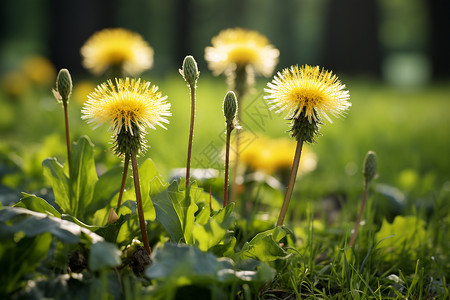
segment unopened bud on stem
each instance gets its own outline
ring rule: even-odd
[[[235,93],[232,91],[228,91],[224,99],[223,106],[223,110],[227,125],[228,124],[234,124],[238,107],[237,106],[237,99]]]
[[[198,70],[197,64],[193,56],[186,56],[183,62],[182,69],[179,70],[180,74],[183,76],[184,80],[188,83],[190,87],[194,87],[198,78],[200,73]]]
[[[369,151],[366,155],[363,166],[363,172],[364,178],[366,183],[368,183],[374,178],[376,174],[377,164],[376,156],[375,152],[371,151]]]
[[[54,91],[55,97],[60,101],[67,102],[72,92],[72,86],[73,88],[71,76],[68,70],[66,69],[61,69],[58,74],[56,82],[56,91]],[[56,95],[59,94],[59,97]]]

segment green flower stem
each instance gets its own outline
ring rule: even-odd
[[[119,193],[117,207],[116,212],[118,212],[119,208],[120,208],[124,191],[126,181],[127,177],[128,168],[129,164],[130,156],[127,152],[127,154],[125,154],[124,163],[123,175]]]
[[[144,245],[145,250],[146,250],[149,255],[151,254],[151,250],[147,233],[145,220],[144,217],[143,207],[141,195],[139,178],[137,161],[136,154],[132,152],[131,157],[132,167],[135,190],[137,207],[137,208],[140,227],[142,238]]]
[[[365,181],[363,194],[362,199],[361,207],[356,221],[350,241],[349,246],[351,247],[353,246],[355,241],[356,241],[357,236],[360,225],[361,220],[363,211],[367,200],[368,186],[369,185],[368,181]]]
[[[235,151],[233,171],[233,179],[232,183],[231,188],[230,202],[236,202],[237,198],[237,178],[239,173],[238,172],[239,160],[240,154],[239,150],[240,138],[240,130],[238,129],[235,134],[236,143],[235,147]],[[240,109],[238,112],[238,116],[240,114],[239,113]]]
[[[66,137],[67,153],[67,157],[69,170],[69,174],[70,174],[71,166],[70,151],[71,153],[70,146],[70,138],[69,129],[68,110],[68,105],[67,101],[62,101],[63,103],[64,112],[65,122],[65,133]]]
[[[238,107],[240,107],[241,101],[245,96],[246,94],[251,81],[254,81],[250,78],[249,74],[250,75],[247,71],[247,66],[245,65],[241,65],[236,68],[236,69],[234,73],[230,79],[232,78],[232,82],[229,83],[230,87],[230,90],[234,90],[235,93],[238,100]],[[238,112],[238,121],[240,121],[240,117],[241,117],[239,110]]]
[[[190,175],[191,155],[192,150],[193,134],[194,129],[195,109],[195,100],[196,96],[195,94],[196,92],[195,85],[190,85],[191,105],[191,111],[190,128],[189,135],[188,148],[187,157],[186,178],[186,182],[185,186],[188,187],[190,179]]]
[[[241,109],[238,109],[237,114],[237,122],[242,125],[242,105],[243,99],[247,93],[249,82],[250,81],[246,66],[243,66],[238,66],[234,73],[230,78],[229,87],[233,89],[236,95],[237,101],[237,106]],[[233,170],[233,179],[232,183],[231,190],[230,202],[236,202],[237,198],[237,178],[239,174],[238,170],[240,157],[240,151],[239,147],[240,143],[240,130],[237,130],[235,136],[236,141],[235,150],[235,158]]]
[[[224,190],[224,194],[223,207],[226,207],[228,203],[228,189],[229,181],[228,177],[229,177],[228,173],[229,169],[229,158],[230,142],[230,138],[233,127],[229,125],[227,127],[226,140],[226,144],[225,163],[225,177]]]
[[[277,223],[277,226],[283,225],[283,224],[289,204],[290,200],[293,190],[298,170],[301,155],[303,144],[303,140],[299,139],[297,142],[296,150],[290,175],[288,185],[285,196]]]

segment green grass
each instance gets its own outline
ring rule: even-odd
[[[345,82],[350,92],[352,105],[347,116],[322,127],[321,135],[311,147],[318,157],[318,165],[315,171],[298,179],[289,211],[288,222],[296,234],[295,241],[284,241],[291,247],[289,256],[272,264],[278,271],[274,280],[263,287],[258,296],[263,299],[375,299],[448,299],[449,295],[450,247],[450,171],[450,141],[449,137],[450,127],[450,87],[442,83],[412,90],[400,90],[375,81],[346,78]],[[62,109],[52,97],[49,89],[33,90],[14,99],[0,93],[0,109],[5,117],[0,123],[1,189],[17,194],[22,191],[44,194],[47,183],[42,175],[41,161],[48,156],[56,156],[63,162],[65,153]],[[172,116],[167,129],[149,130],[147,137],[150,148],[140,159],[151,157],[162,175],[168,177],[172,169],[185,167],[189,125],[189,100],[188,87],[179,75],[153,80],[170,99]],[[223,149],[225,122],[222,113],[222,102],[227,90],[223,78],[214,78],[201,74],[198,84],[196,120],[193,149],[193,168],[220,167],[222,162],[214,154]],[[254,93],[246,98],[242,109],[244,130],[273,137],[288,136],[288,126],[283,114],[279,115],[269,111],[263,99],[264,80],[260,80]],[[239,223],[241,242],[272,226],[284,191],[275,191],[261,184],[253,192],[261,197],[261,202],[253,210],[250,224],[243,220]],[[109,150],[109,134],[106,125],[93,130],[81,120],[80,105],[74,102],[70,106],[70,122],[73,141],[82,135],[89,135],[96,146],[97,171],[101,173],[120,161]],[[368,150],[376,151],[378,162],[378,177],[371,185],[368,205],[364,214],[365,225],[361,227],[357,242],[353,249],[346,247],[349,233],[358,212],[363,182],[361,170],[364,157]],[[419,234],[412,234],[398,223],[406,216],[410,217]],[[384,219],[397,222],[389,228]],[[268,221],[260,216],[269,213]],[[212,185],[220,186],[220,180]],[[333,204],[331,211],[325,208]]]

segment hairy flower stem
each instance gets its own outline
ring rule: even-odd
[[[188,146],[187,158],[186,177],[186,185],[185,183],[186,188],[188,187],[190,179],[190,175],[191,155],[192,149],[193,135],[194,129],[195,109],[195,100],[196,96],[195,94],[196,90],[195,89],[195,85],[190,85],[191,105],[191,111],[190,128]]]
[[[288,185],[285,196],[277,223],[277,226],[283,225],[283,224],[289,204],[290,200],[293,190],[298,170],[301,155],[303,144],[303,140],[299,139],[297,142],[296,150],[290,175]]]
[[[131,157],[132,167],[135,190],[137,207],[137,208],[140,227],[142,238],[144,245],[145,250],[146,250],[149,255],[151,254],[151,249],[149,243],[144,216],[142,200],[141,195],[139,178],[137,161],[136,154],[132,152]]]
[[[233,127],[231,126],[227,126],[226,140],[226,144],[225,163],[225,177],[224,190],[224,194],[223,207],[226,207],[228,203],[228,193],[229,177],[228,173],[229,169],[229,158],[230,142],[230,138]]]
[[[361,207],[357,218],[349,244],[350,248],[351,247],[353,246],[355,241],[356,241],[357,236],[360,225],[361,220],[364,208],[367,200],[368,186],[369,185],[367,181],[365,181],[363,194],[362,199]]]
[[[64,114],[65,120],[65,133],[66,137],[67,153],[67,157],[69,170],[69,174],[70,174],[71,166],[70,151],[71,153],[70,146],[70,141],[69,128],[68,109],[67,101],[63,101]]]
[[[128,167],[129,166],[130,154],[126,153],[128,154],[125,154],[124,163],[123,175],[119,193],[117,206],[116,211],[117,213],[119,209],[120,208],[124,191],[126,181],[127,177]]]

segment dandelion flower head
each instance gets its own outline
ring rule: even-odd
[[[295,152],[295,142],[286,138],[270,139],[264,136],[260,136],[245,148],[241,152],[240,156],[243,163],[253,170],[258,170],[270,175],[282,170],[289,170],[292,164],[292,158]],[[316,154],[308,147],[304,144],[303,148],[299,171],[303,174],[313,171],[316,168],[317,158]]]
[[[319,122],[322,117],[332,123],[329,114],[335,117],[342,116],[352,104],[348,101],[350,97],[348,90],[345,90],[345,85],[340,82],[336,75],[333,75],[330,71],[322,70],[317,66],[314,67],[306,65],[300,67],[297,65],[285,69],[275,75],[273,80],[266,85],[269,87],[264,90],[269,94],[265,96],[271,106],[270,110],[277,109],[277,112],[288,110],[288,118],[297,119],[303,110],[305,115],[309,122]]]
[[[147,127],[155,129],[157,124],[165,129],[164,123],[169,123],[166,117],[172,115],[169,111],[171,105],[166,101],[168,96],[162,96],[157,87],[148,82],[138,79],[116,79],[115,85],[111,80],[96,87],[95,91],[88,95],[88,99],[85,104],[82,110],[83,115],[82,118],[88,121],[88,123],[98,126],[106,122],[110,123],[114,136],[117,136],[123,129],[132,135],[136,135],[134,128],[139,129],[139,132],[144,133]]]
[[[154,51],[140,35],[128,30],[120,28],[114,29],[105,29],[98,32],[91,36],[81,48],[81,52],[83,59],[83,65],[93,73],[99,75],[111,68],[117,67],[121,68],[124,73],[131,75],[137,75],[152,67],[153,63],[153,57]]]
[[[43,56],[35,55],[37,56],[32,56],[28,58],[22,63],[22,67],[25,74],[31,81],[40,85],[44,86],[53,83],[56,77],[56,71],[54,66],[49,59]]]
[[[264,36],[257,32],[240,28],[228,29],[222,31],[212,39],[212,46],[205,48],[205,57],[211,70],[216,75],[223,73],[228,69],[238,66],[251,66],[254,70],[256,74],[262,75],[267,77],[271,75],[278,61],[279,54],[279,50],[269,43],[268,39]]]

